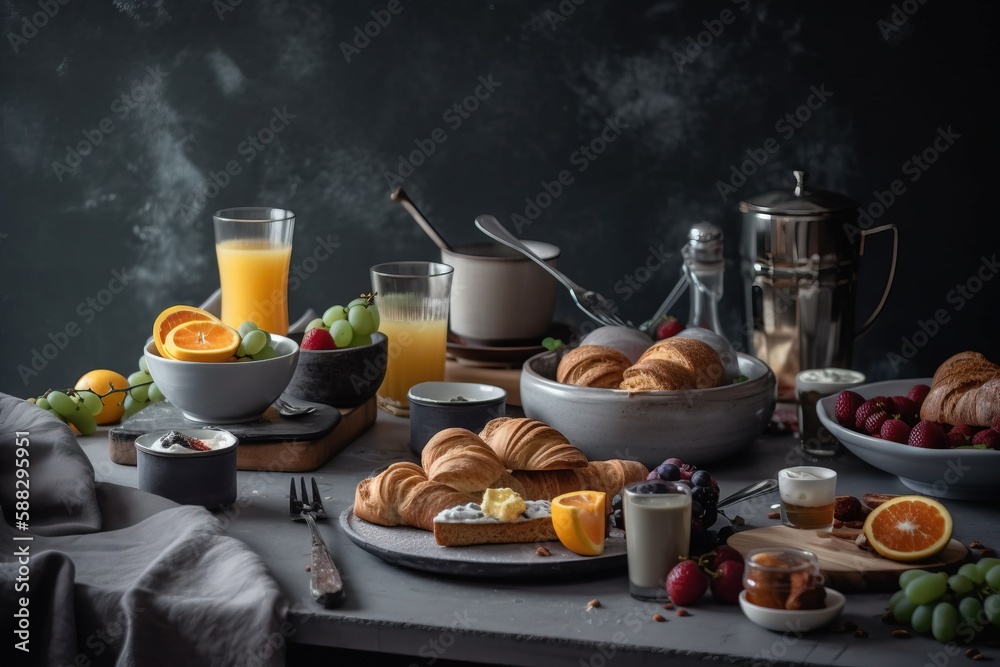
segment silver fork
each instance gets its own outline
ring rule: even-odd
[[[295,521],[306,521],[310,529],[312,538],[310,591],[313,597],[320,605],[328,606],[343,597],[343,584],[340,574],[335,565],[327,547],[318,530],[315,519],[325,519],[326,515],[315,478],[311,479],[313,501],[310,501],[304,477],[300,477],[302,501],[297,498],[295,479],[290,480],[289,509],[291,519]]]
[[[543,268],[567,288],[578,307],[585,313],[600,324],[615,326],[632,326],[616,314],[616,305],[598,293],[581,287],[540,258],[522,242],[514,236],[491,215],[479,215],[475,221],[476,226],[489,237],[517,251]]]

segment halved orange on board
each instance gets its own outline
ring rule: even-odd
[[[160,355],[166,358],[170,358],[165,346],[166,339],[171,330],[184,323],[194,321],[221,322],[218,318],[207,311],[196,307],[184,305],[176,305],[165,309],[157,317],[153,326],[153,340]]]
[[[214,321],[191,321],[179,325],[170,330],[164,342],[164,346],[170,358],[185,361],[212,362],[224,362],[234,355],[242,339],[237,331],[220,322]]]
[[[864,532],[870,544],[880,555],[893,560],[907,562],[927,559],[941,552],[948,544],[952,536],[953,520],[947,509],[938,501],[920,495],[902,495],[894,498],[876,507],[866,518]]]
[[[561,543],[568,549],[580,555],[589,556],[602,555],[605,547],[605,507],[606,493],[586,490],[562,494],[551,501],[553,527]]]

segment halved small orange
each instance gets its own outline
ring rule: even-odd
[[[165,345],[166,337],[172,329],[183,323],[194,321],[200,321],[221,322],[218,318],[207,311],[196,307],[185,305],[174,305],[163,310],[157,317],[153,326],[153,339],[157,349],[161,356],[169,358]]]
[[[605,504],[606,496],[604,492],[584,490],[562,494],[551,501],[553,526],[557,536],[564,546],[575,553],[586,556],[602,555],[605,547]]]
[[[947,509],[938,501],[920,495],[903,495],[892,499],[876,507],[867,517],[864,526],[864,533],[872,546],[880,555],[893,560],[907,562],[927,559],[941,552],[948,544],[952,536],[953,520]]]
[[[214,362],[223,362],[232,357],[240,345],[241,337],[237,331],[220,322],[206,321],[191,321],[179,325],[170,330],[164,342],[165,349],[170,358],[185,361]]]

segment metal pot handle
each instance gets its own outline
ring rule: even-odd
[[[874,311],[862,326],[855,334],[855,338],[862,336],[869,330],[885,305],[893,283],[898,253],[898,228],[893,224],[888,224],[868,230],[862,230],[859,251],[859,255],[864,256],[865,237],[872,235],[891,230],[893,235],[892,248],[892,257],[890,271],[886,285],[880,301]]]

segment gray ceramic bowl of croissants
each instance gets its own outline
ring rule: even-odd
[[[705,465],[739,452],[760,435],[768,423],[776,403],[776,377],[769,367],[756,357],[735,351],[726,339],[708,330],[690,326],[675,337],[645,343],[637,331],[604,327],[583,338],[577,347],[540,353],[525,361],[519,387],[524,414],[556,428],[589,457],[596,459],[632,458],[651,468],[671,456],[696,465]]]

